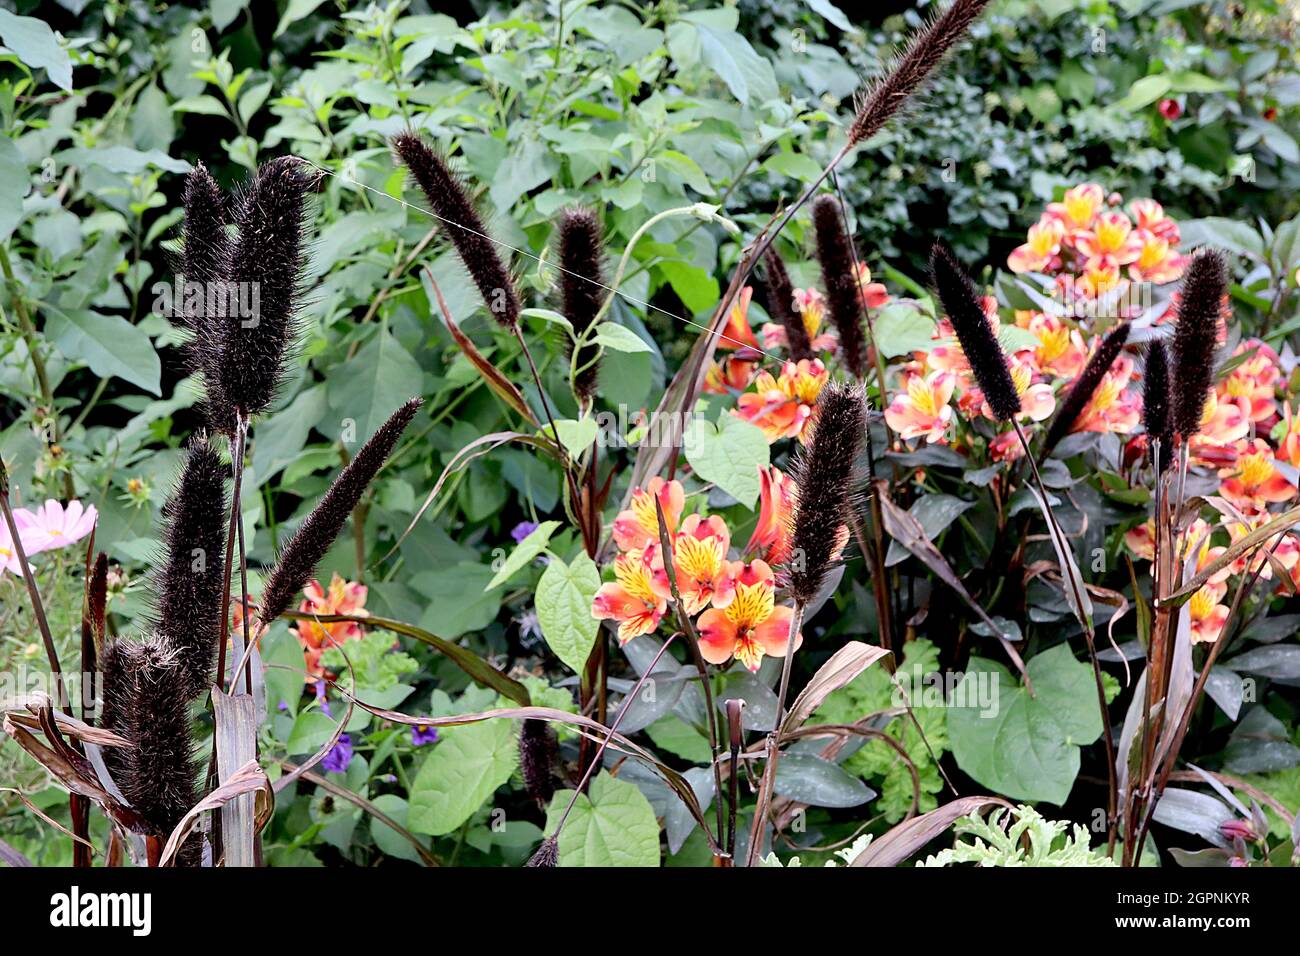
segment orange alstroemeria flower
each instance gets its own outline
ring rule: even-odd
[[[1249,512],[1260,512],[1266,510],[1268,504],[1289,501],[1296,495],[1296,489],[1274,464],[1274,454],[1268,443],[1259,437],[1241,447],[1235,465],[1220,471],[1220,477],[1224,479],[1220,486],[1221,494],[1240,509]]]
[[[837,338],[831,333],[820,333],[825,314],[825,301],[820,291],[814,288],[807,289],[795,289],[793,306],[795,311],[802,319],[809,338],[812,349],[819,352],[832,350],[837,344]],[[779,323],[768,322],[763,325],[761,332],[765,349],[770,351],[788,346],[785,330]]]
[[[1180,241],[1180,231],[1175,221],[1167,217],[1160,203],[1151,198],[1136,199],[1129,206],[1137,229],[1148,232],[1166,241],[1172,246],[1177,246]]]
[[[890,301],[890,297],[884,284],[872,281],[872,274],[866,263],[858,263],[860,301],[864,308],[873,309],[881,308]]]
[[[1072,238],[1077,249],[1089,260],[1105,261],[1120,266],[1130,264],[1138,259],[1142,249],[1142,241],[1134,231],[1131,220],[1122,212],[1111,210],[1101,214],[1091,229],[1083,229],[1076,231]]]
[[[1059,317],[1039,312],[1029,312],[1022,323],[1021,314],[1017,314],[1017,323],[1035,335],[1041,344],[1034,351],[1035,362],[1042,371],[1056,377],[1072,379],[1081,372],[1088,358],[1088,352],[1081,333]]]
[[[1129,265],[1129,276],[1136,281],[1146,281],[1158,284],[1172,282],[1181,277],[1186,265],[1186,258],[1178,254],[1168,240],[1152,232],[1139,228],[1135,233],[1140,243],[1140,249],[1136,258]]]
[[[785,363],[778,379],[766,371],[758,373],[754,382],[754,391],[744,393],[739,397],[733,414],[760,427],[770,443],[789,437],[801,437],[821,391],[830,376],[827,369],[819,359]]]
[[[591,611],[592,617],[598,620],[612,619],[619,622],[618,639],[621,645],[638,636],[651,633],[656,630],[666,610],[666,601],[653,587],[652,573],[640,552],[629,552],[616,558],[614,564],[616,581],[602,584],[594,597]]]
[[[656,496],[662,507],[669,534],[675,531],[685,504],[684,489],[678,481],[665,482],[663,478],[655,476],[648,483],[645,489],[637,489],[632,496],[629,509],[620,512],[613,523],[612,536],[621,551],[639,551],[659,541],[659,527],[655,503]]]
[[[734,596],[734,584],[727,555],[730,544],[730,533],[723,519],[716,515],[706,517],[692,513],[685,518],[680,529],[672,538],[674,576],[683,605],[688,614],[697,614],[710,604],[719,608],[727,606]],[[651,562],[652,586],[657,594],[666,600],[672,597],[671,584],[662,553],[657,550]]]
[[[789,524],[796,501],[796,483],[775,465],[765,467],[759,466],[760,482],[760,502],[758,522],[745,548],[746,555],[756,555],[772,566],[784,563],[788,555],[790,534]]]
[[[1028,230],[1027,242],[1013,250],[1008,259],[1008,267],[1015,273],[1040,272],[1047,268],[1059,254],[1062,241],[1066,231],[1062,220],[1049,216],[1042,219]]]
[[[1191,628],[1191,640],[1193,644],[1212,643],[1219,637],[1227,620],[1230,608],[1218,602],[1222,594],[1207,584],[1193,594],[1188,603]]]
[[[1216,392],[1222,399],[1246,399],[1250,420],[1259,423],[1266,422],[1277,414],[1276,390],[1282,378],[1278,355],[1271,347],[1256,338],[1240,342],[1233,352],[1233,357],[1249,352],[1253,353],[1216,384]]]
[[[1073,432],[1088,431],[1107,433],[1128,434],[1137,426],[1140,416],[1140,398],[1127,388],[1133,374],[1133,359],[1122,355],[1113,364],[1110,370],[1104,376],[1073,427]]]
[[[924,436],[929,444],[942,441],[954,415],[949,403],[956,385],[956,377],[952,372],[936,371],[925,377],[914,375],[906,377],[906,391],[895,396],[885,411],[886,423],[905,440]]]
[[[1278,451],[1278,457],[1295,467],[1300,467],[1300,416],[1293,412],[1288,402],[1283,402],[1284,416],[1284,429]]]
[[[714,394],[729,394],[733,392],[743,392],[751,383],[759,363],[755,360],[742,359],[733,355],[724,357],[721,361],[712,362],[707,372],[703,391]]]
[[[757,671],[764,656],[785,657],[793,613],[792,608],[775,606],[775,579],[771,569],[763,560],[754,560],[747,565],[734,561],[735,596],[726,609],[710,608],[701,615],[697,623],[702,657],[711,664],[722,665],[734,657],[752,671]],[[795,648],[801,643],[801,635],[796,635]]]
[[[1061,202],[1048,204],[1047,215],[1061,221],[1067,233],[1091,227],[1097,215],[1105,205],[1105,193],[1100,185],[1093,183],[1086,183],[1075,186],[1066,192]]]
[[[291,629],[303,649],[306,666],[306,680],[309,684],[328,675],[320,661],[325,650],[347,641],[360,639],[365,633],[363,626],[355,622],[322,623],[316,620],[299,620]],[[347,581],[336,573],[332,576],[328,589],[323,589],[317,580],[310,581],[303,589],[304,599],[299,606],[299,612],[321,616],[341,614],[364,616],[368,589],[363,583]]]
[[[716,348],[723,350],[731,350],[743,348],[758,349],[758,342],[748,321],[748,312],[753,292],[752,287],[745,285],[731,307],[727,322],[717,340]]]

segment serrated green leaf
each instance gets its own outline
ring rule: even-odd
[[[756,425],[724,412],[716,426],[704,419],[693,420],[685,431],[683,442],[685,457],[698,477],[716,485],[748,508],[752,508],[760,489],[759,469],[770,463],[770,449],[765,435]]]
[[[570,565],[557,557],[551,560],[539,581],[535,598],[539,623],[544,637],[553,653],[576,672],[581,673],[594,645],[600,623],[590,615],[592,602],[601,583],[598,569],[586,554],[579,554]]]
[[[408,829],[437,836],[451,832],[461,826],[498,788],[509,780],[518,762],[517,728],[514,720],[500,719],[441,729],[439,741],[425,760],[411,786]]]
[[[634,784],[617,779],[603,771],[590,783],[589,794],[579,795],[559,837],[559,866],[570,867],[656,867],[660,865],[659,827],[653,806]],[[545,832],[548,836],[553,834],[573,794],[569,789],[555,794],[548,808]]]
[[[559,521],[547,521],[540,524],[518,544],[486,586],[485,590],[490,590],[502,584],[523,568],[544,550],[551,536],[560,526]]]

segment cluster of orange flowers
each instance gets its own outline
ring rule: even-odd
[[[1123,200],[1117,193],[1107,197],[1099,185],[1086,182],[1067,191],[1061,202],[1049,204],[1040,221],[1030,228],[1027,242],[1011,252],[1008,264],[1014,273],[1036,272],[1055,278],[1062,313],[1018,309],[1012,316],[1018,335],[1005,338],[1012,376],[1022,401],[1022,420],[1043,422],[1054,414],[1057,399],[1081,371],[1102,336],[1092,334],[1065,314],[1085,313],[1103,296],[1123,297],[1134,283],[1165,284],[1180,278],[1185,264],[1178,226],[1153,199],[1137,199],[1129,205],[1132,218],[1120,210]],[[885,411],[887,423],[901,438],[948,444],[955,436],[952,397],[967,420],[993,417],[947,320],[941,319],[932,336],[935,346],[918,352],[900,368],[898,390]],[[1135,383],[1133,359],[1123,354],[1112,365],[1071,430],[1131,434],[1141,418],[1141,400]],[[989,452],[994,461],[1011,460],[1023,453],[1013,431],[1005,431],[991,439]],[[983,302],[994,332],[1002,332],[997,300],[989,295]]]
[[[818,397],[830,376],[822,357],[784,362],[777,374],[762,368],[762,359],[787,346],[785,329],[776,322],[764,322],[757,337],[748,317],[753,288],[745,286],[732,308],[716,347],[728,355],[712,364],[707,374],[705,390],[712,393],[737,395],[737,406],[732,413],[762,429],[770,444],[784,438],[802,439]],[[813,351],[832,355],[839,345],[833,330],[825,330],[826,306],[823,294],[815,288],[794,289],[793,309],[805,325]],[[869,268],[863,263],[858,265],[862,304],[872,310],[889,303],[890,297],[883,284],[873,281]]]
[[[1122,210],[1123,198],[1115,192],[1107,196],[1100,185],[1086,182],[1068,190],[1060,203],[1050,203],[1039,221],[1029,229],[1026,243],[1013,250],[1007,264],[1014,273],[1042,273],[1056,277],[1063,290],[1078,296],[1093,298],[1112,292],[1121,292],[1128,282],[1170,283],[1181,277],[1187,258],[1178,252],[1180,236],[1177,224],[1166,216],[1160,204],[1150,198],[1134,200],[1129,206],[1129,215]]]
[[[732,557],[729,528],[719,515],[685,514],[685,494],[681,483],[656,477],[633,493],[629,508],[616,517],[611,534],[620,552],[614,562],[615,580],[601,585],[590,610],[595,619],[617,621],[620,644],[658,629],[666,613],[674,579],[684,611],[695,618],[703,658],[719,666],[735,657],[751,670],[757,670],[764,656],[784,657],[793,613],[791,608],[776,605],[776,581],[772,566],[786,560],[789,549],[787,530],[794,493],[793,482],[774,465],[761,470],[760,514],[756,528],[738,560]],[[663,513],[671,550],[672,580],[661,545],[656,500]]]
[[[1277,353],[1265,343],[1254,339],[1241,342],[1232,354],[1239,362],[1218,382],[1208,399],[1198,434],[1192,438],[1190,448],[1194,463],[1217,471],[1219,486],[1215,506],[1221,517],[1215,525],[1198,518],[1186,534],[1186,557],[1195,553],[1197,572],[1226,551],[1226,546],[1210,544],[1217,533],[1224,532],[1232,543],[1269,521],[1275,507],[1292,502],[1299,494],[1295,481],[1300,465],[1300,419],[1285,398],[1285,380]],[[1225,602],[1231,576],[1258,570],[1264,580],[1273,580],[1276,570],[1286,572],[1287,579],[1276,582],[1280,591],[1300,590],[1300,546],[1290,534],[1274,546],[1274,561],[1260,555],[1249,567],[1242,557],[1209,580],[1189,601],[1194,642],[1211,641],[1218,637],[1229,612]],[[1125,534],[1125,543],[1135,555],[1151,561],[1154,555],[1154,524],[1150,521]]]

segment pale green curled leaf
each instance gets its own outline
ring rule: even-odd
[[[67,92],[72,92],[72,62],[67,50],[60,45],[52,29],[44,20],[34,17],[19,16],[5,9],[0,9],[0,42],[27,66],[33,69],[45,69],[50,81]]]
[[[491,590],[508,580],[544,551],[551,536],[560,526],[559,521],[547,521],[540,524],[518,544],[486,586],[485,590]]]
[[[443,729],[437,745],[425,760],[412,784],[409,806],[408,828],[413,832],[440,835],[454,831],[470,818],[495,791],[509,780],[518,762],[517,725],[511,720],[483,722]]]
[[[584,552],[578,555],[570,565],[557,557],[552,558],[539,581],[535,598],[539,624],[547,644],[557,657],[577,673],[582,672],[596,640],[600,622],[591,616],[592,603],[601,582],[598,568]]]
[[[1112,867],[1118,865],[1102,852],[1091,848],[1089,831],[1082,824],[1048,820],[1030,806],[1021,805],[1012,810],[996,808],[983,817],[976,811],[958,821],[953,828],[958,837],[967,836],[974,838],[972,842],[957,840],[954,846],[929,857],[917,866],[934,868],[966,863],[987,867]]]
[[[760,490],[760,468],[768,466],[770,459],[770,448],[766,437],[760,428],[731,414],[724,413],[716,425],[700,418],[687,425],[683,437],[685,458],[700,479],[714,484],[751,510]]]
[[[591,781],[587,794],[580,794],[559,835],[559,866],[570,867],[656,867],[660,865],[659,825],[653,808],[648,800],[634,784],[620,780],[603,771]],[[545,835],[553,835],[564,812],[573,796],[573,790],[556,792],[548,808]]]
[[[961,769],[981,785],[1013,799],[1050,802],[1061,806],[1069,795],[1080,766],[1080,747],[1093,743],[1102,732],[1091,668],[1075,660],[1068,644],[1060,644],[1032,658],[1026,666],[1036,694],[1032,698],[1000,664],[972,656],[964,677],[955,687],[948,711],[948,733],[951,749]]]

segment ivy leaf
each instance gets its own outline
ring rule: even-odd
[[[495,790],[509,780],[518,763],[517,726],[513,720],[499,719],[441,729],[439,742],[421,766],[411,787],[408,830],[438,836],[454,831],[473,815]]]
[[[558,839],[559,865],[567,867],[656,867],[660,865],[659,827],[654,810],[649,801],[634,784],[617,779],[603,770],[590,784],[589,793],[579,795]],[[574,792],[565,789],[555,794],[548,808],[545,835],[552,836]]]
[[[1001,664],[973,657],[962,681],[954,688],[954,701],[963,706],[952,706],[948,713],[948,732],[953,753],[961,769],[983,786],[1012,799],[1064,804],[1080,766],[1080,747],[1096,741],[1102,731],[1091,669],[1075,659],[1067,644],[1061,644],[1030,659],[1027,669],[1036,694],[1032,699]]]
[[[560,525],[559,521],[547,521],[540,524],[518,544],[486,586],[485,590],[490,590],[502,584],[523,568],[544,550],[551,536]]]
[[[751,510],[760,490],[759,468],[769,465],[770,451],[766,437],[760,428],[733,415],[723,413],[716,426],[704,419],[693,420],[686,430],[683,441],[685,456],[698,478],[713,483]]]
[[[601,583],[599,571],[586,553],[578,555],[570,566],[557,557],[551,560],[538,583],[535,599],[539,623],[544,637],[553,653],[577,673],[582,672],[596,639],[600,622],[591,616],[592,602]]]

